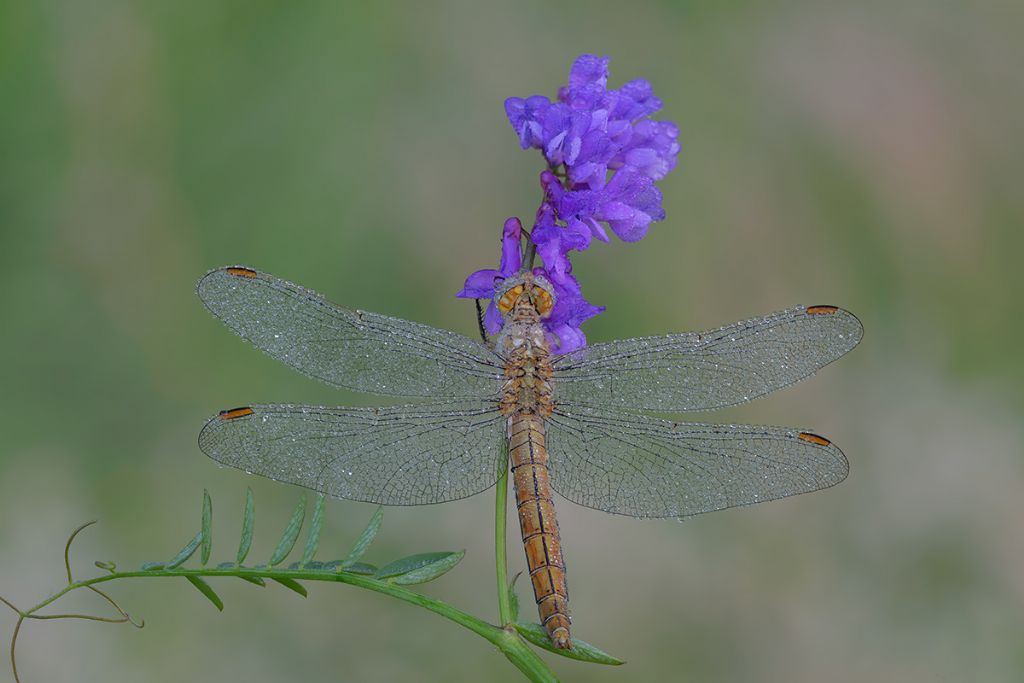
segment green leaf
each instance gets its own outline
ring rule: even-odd
[[[299,565],[301,568],[312,561],[317,549],[319,542],[323,519],[323,514],[325,503],[325,496],[322,494],[318,494],[313,513],[302,559]]]
[[[178,567],[190,558],[198,547],[201,541],[202,536],[202,532],[198,532],[190,542],[179,551],[177,555],[166,564],[165,569],[173,569]]]
[[[417,570],[449,557],[455,553],[444,551],[446,552],[439,552],[425,553],[412,555],[399,559],[387,564],[376,572],[375,578],[382,579],[394,577]]]
[[[269,561],[268,565],[272,567],[284,560],[294,547],[303,523],[305,514],[306,499],[305,494],[303,494]]]
[[[383,507],[378,507],[368,524],[358,539],[343,563],[346,567],[358,562],[375,538],[379,530],[382,521],[383,513]]]
[[[363,575],[374,575],[379,570],[376,566],[371,564],[360,562],[356,562],[351,564],[342,566],[341,570],[346,572]]]
[[[141,571],[155,571],[165,569],[167,562],[148,562],[143,564],[140,568]]]
[[[546,630],[540,624],[516,622],[514,626],[523,638],[538,647],[568,658],[595,663],[618,666],[625,663],[625,661],[612,656],[578,638],[572,637],[572,649],[560,649],[554,647]]]
[[[237,565],[241,565],[246,558],[251,547],[254,525],[254,507],[253,496],[251,488],[247,488],[246,498],[240,544],[237,556]]]
[[[509,605],[510,603],[512,620],[514,622],[518,620],[519,612],[519,600],[515,585],[522,572],[518,572],[513,578],[508,587]]]
[[[308,595],[306,588],[294,580],[287,578],[272,578],[272,580],[289,589],[297,593],[303,597],[307,597]]]
[[[221,599],[209,585],[200,576],[186,576],[187,580],[203,594],[207,598],[211,601],[218,610],[223,611],[224,605]]]
[[[201,520],[201,532],[202,536],[201,545],[201,565],[204,566],[208,563],[211,551],[212,543],[212,502],[208,490],[204,489]]]
[[[401,585],[410,585],[424,583],[435,579],[446,573],[458,564],[464,558],[465,550],[449,553],[445,556],[433,562],[394,577],[394,583]]]
[[[261,587],[265,587],[265,582],[263,578],[257,576],[251,577],[249,576],[239,575],[238,578],[259,586]]]

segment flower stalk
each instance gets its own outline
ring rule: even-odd
[[[507,627],[515,621],[515,616],[512,609],[507,572],[507,519],[508,477],[507,446],[502,448],[503,454],[501,465],[501,473],[495,487],[495,559],[499,614],[499,621],[502,627]]]

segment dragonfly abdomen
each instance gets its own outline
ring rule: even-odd
[[[513,475],[520,526],[532,585],[541,621],[555,646],[566,649],[571,647],[567,584],[557,519],[552,499],[543,419],[532,413],[517,413],[509,417],[510,458]]]

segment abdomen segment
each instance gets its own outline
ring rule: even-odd
[[[531,581],[541,621],[555,646],[561,648],[571,648],[567,585],[559,533],[551,492],[543,420],[534,415],[520,414],[509,418],[510,457],[520,525]]]

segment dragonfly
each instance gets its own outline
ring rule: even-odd
[[[715,510],[763,502],[831,487],[848,476],[848,461],[835,443],[811,431],[785,427],[677,422],[650,415],[718,409],[748,402],[807,377],[854,348],[864,334],[856,316],[836,306],[800,306],[716,329],[597,343],[560,356],[552,351],[542,326],[557,297],[550,281],[529,272],[499,282],[493,298],[505,321],[499,334],[489,343],[413,321],[337,306],[311,290],[243,265],[214,269],[199,280],[196,292],[209,310],[237,334],[268,355],[313,378],[339,388],[418,401],[404,405],[364,408],[279,404],[251,405],[222,411],[207,422],[199,435],[200,450],[219,463],[344,499],[387,505],[437,504],[468,497],[490,488],[511,467],[524,550],[540,619],[555,648],[572,648],[565,565],[552,491],[581,506],[638,518],[685,518]]]

